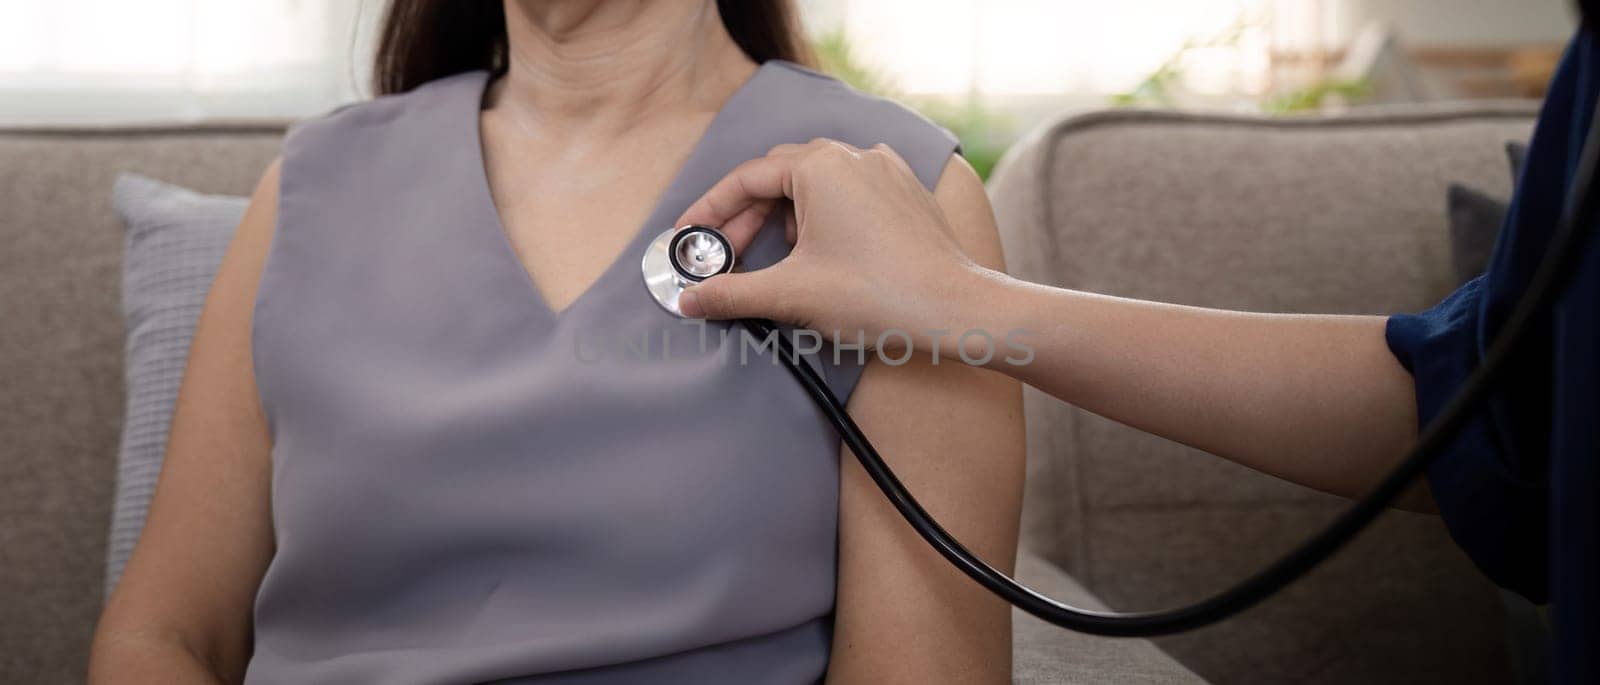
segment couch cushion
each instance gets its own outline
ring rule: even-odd
[[[124,230],[111,207],[112,181],[120,171],[136,171],[208,192],[248,193],[277,150],[281,126],[247,127],[0,131],[0,380],[0,646],[0,682],[74,682],[82,679],[92,629],[100,608],[115,461],[123,404],[123,326],[118,304]]]
[[[1502,144],[1528,135],[1536,108],[1530,103],[1393,108],[1341,116],[1277,119],[1150,112],[1109,112],[1057,121],[1015,147],[990,183],[1009,266],[1021,278],[1096,292],[1188,304],[1260,311],[1378,314],[1423,309],[1453,286],[1444,198],[1451,181],[1509,194]],[[1110,604],[1121,609],[1152,609],[1207,596],[1284,552],[1345,507],[1344,502],[1138,432],[1030,392],[1027,404],[1030,459],[1024,542],[1064,567]],[[1197,672],[1221,682],[1494,682],[1506,673],[1495,595],[1430,516],[1388,515],[1351,548],[1283,595],[1222,626],[1157,641]]]
[[[105,589],[109,597],[142,530],[164,455],[171,421],[196,324],[222,257],[248,204],[247,197],[207,195],[131,173],[119,176],[114,187],[114,207],[128,228],[124,255],[122,305],[127,334],[124,378],[127,386],[125,418],[117,462],[117,477],[108,550]]]
[[[1014,636],[1013,640],[1014,682],[1021,684],[1056,685],[1102,683],[1112,682],[1125,685],[1184,683],[1204,683],[1199,677],[1146,640],[1089,636],[1060,629],[1017,609],[1013,609]],[[1052,598],[1082,609],[1105,611],[1107,607],[1057,566],[1025,550],[1018,557],[1017,578],[1027,586]]]

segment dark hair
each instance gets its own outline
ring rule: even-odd
[[[378,95],[404,92],[432,80],[457,73],[485,69],[497,74],[506,70],[507,37],[504,4],[499,0],[392,0],[384,16],[374,65],[373,84]],[[745,53],[756,62],[778,59],[811,65],[810,48],[803,37],[792,0],[716,0],[726,30]]]

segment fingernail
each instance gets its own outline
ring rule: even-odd
[[[680,312],[686,316],[692,318],[704,318],[704,313],[699,306],[696,293],[691,290],[680,293],[678,302]]]

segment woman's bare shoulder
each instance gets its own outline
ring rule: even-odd
[[[952,231],[963,249],[973,260],[987,268],[1004,271],[1005,265],[993,210],[981,179],[971,165],[959,154],[952,154],[946,164],[935,188],[934,196],[947,218]]]

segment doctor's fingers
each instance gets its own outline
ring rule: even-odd
[[[793,153],[782,153],[749,160],[736,167],[693,203],[675,223],[680,226],[694,224],[716,227],[732,242],[736,251],[743,251],[753,239],[778,201],[792,196],[792,177],[797,155]]]
[[[714,276],[688,289],[680,296],[679,305],[684,314],[693,318],[717,319],[764,318],[801,326],[809,326],[811,322],[805,284],[808,280],[796,265],[781,260],[772,266],[749,272],[734,272]]]
[[[730,239],[736,250],[742,250],[752,241],[774,208],[784,199],[792,199],[803,208],[808,201],[824,201],[823,198],[809,198],[802,196],[810,184],[796,179],[837,180],[849,174],[847,165],[868,155],[883,154],[883,151],[864,151],[840,142],[826,139],[817,139],[803,145],[788,144],[776,146],[765,156],[744,162],[717,183],[692,205],[677,221],[677,225],[698,224],[717,227]],[[795,231],[786,231],[793,240]]]
[[[830,147],[837,147],[848,153],[849,158],[858,160],[865,151],[843,142],[825,138],[817,138],[805,144],[782,144],[775,146],[768,152],[768,156],[791,155],[822,152]],[[793,204],[780,202],[784,221],[784,238],[789,244],[794,245],[798,239],[798,223]],[[873,148],[886,152],[893,152],[886,146],[881,144]],[[759,224],[753,230],[760,230]]]

